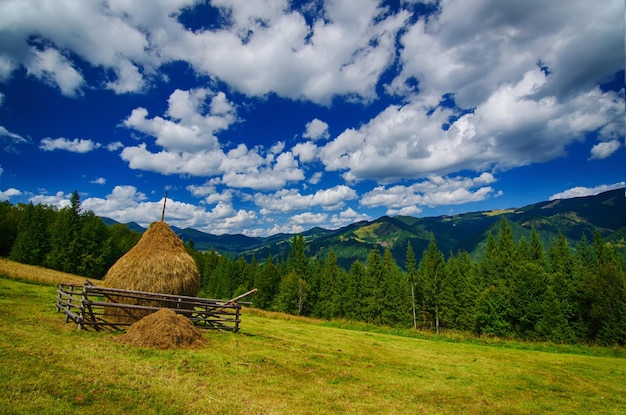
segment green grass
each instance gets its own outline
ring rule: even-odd
[[[251,310],[245,310],[240,334],[204,332],[210,343],[200,349],[161,351],[121,345],[113,341],[114,334],[78,331],[74,324],[66,324],[63,315],[55,311],[55,288],[0,278],[0,414],[59,414],[78,413],[117,414],[394,414],[547,414],[626,414],[626,360],[610,349],[604,354],[598,349],[570,349],[546,345],[532,351],[522,344],[499,342],[479,344],[459,338],[421,338],[377,332],[364,326],[345,327],[348,323],[330,324]]]

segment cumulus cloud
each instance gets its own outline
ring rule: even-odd
[[[124,146],[121,142],[117,141],[115,142],[113,142],[106,145],[106,149],[109,151],[115,151],[119,149],[124,147]]]
[[[592,147],[591,152],[590,160],[598,160],[605,159],[609,157],[618,150],[621,146],[621,142],[618,140],[610,140],[612,141],[598,143]]]
[[[624,188],[626,184],[625,182],[621,182],[613,184],[605,184],[596,186],[591,188],[579,186],[571,188],[559,193],[554,194],[548,198],[550,199],[548,200],[565,199],[578,197],[593,196],[607,191]]]
[[[361,221],[369,220],[373,219],[368,215],[363,213],[359,213],[352,208],[348,208],[336,214],[333,214],[331,218],[332,227],[336,229],[354,223]]]
[[[426,180],[415,183],[411,185],[379,186],[364,194],[360,200],[361,206],[372,207],[384,206],[388,208],[388,214],[408,214],[408,212],[419,213],[419,206],[435,206],[459,204],[484,200],[497,194],[489,184],[496,182],[495,176],[486,172],[474,178],[462,177],[453,177],[431,176]]]
[[[13,197],[20,196],[23,194],[20,190],[13,188],[9,188],[9,189],[2,191],[0,191],[0,201],[6,201]],[[0,167],[0,175],[2,171]]]
[[[104,178],[102,177],[100,177],[91,181],[89,183],[102,185],[106,184],[107,180]]]
[[[340,208],[348,201],[357,199],[356,191],[344,185],[339,185],[331,188],[319,190],[312,194],[303,195],[294,189],[284,189],[271,194],[258,193],[254,195],[254,201],[256,205],[262,208],[262,213],[266,214],[270,212],[281,212],[286,213],[301,210],[301,211],[318,207],[329,210]]]
[[[60,191],[57,192],[53,195],[49,195],[43,190],[42,194],[36,195],[28,199],[34,204],[40,204],[53,206],[59,209],[70,206],[70,200],[71,194]]]
[[[102,146],[100,144],[88,139],[79,139],[77,138],[72,140],[62,137],[54,139],[48,137],[41,140],[40,148],[45,151],[63,150],[78,153],[86,153],[94,150]]]
[[[146,108],[136,108],[124,122],[125,126],[156,138],[155,144],[162,149],[157,152],[150,151],[146,143],[124,148],[119,156],[128,163],[131,168],[158,172],[164,174],[185,174],[195,176],[220,176],[221,183],[234,188],[249,188],[259,190],[273,190],[282,188],[288,183],[304,180],[304,174],[292,152],[284,150],[284,142],[278,142],[264,153],[262,148],[249,149],[244,143],[226,152],[222,148],[215,133],[228,128],[237,119],[234,105],[228,100],[223,92],[215,93],[205,88],[186,91],[176,90],[170,95],[165,118],[158,116],[149,119]]]
[[[329,2],[324,5],[324,18],[318,16],[309,25],[303,14],[296,10],[290,10],[286,1],[264,2],[212,2],[215,6],[226,12],[231,18],[229,26],[214,30],[186,31],[163,46],[163,55],[171,59],[184,59],[190,62],[198,72],[215,75],[247,95],[260,96],[273,92],[285,97],[296,99],[304,98],[318,103],[329,104],[333,95],[349,95],[369,100],[376,96],[375,87],[379,77],[395,58],[393,48],[396,33],[401,29],[408,15],[404,12],[394,15],[385,15],[385,9],[378,7],[378,1],[370,0]],[[197,53],[198,50],[211,50],[213,53]]]
[[[56,49],[48,48],[43,50],[32,49],[32,59],[26,65],[28,74],[36,77],[59,88],[63,95],[71,96],[75,96],[79,94],[84,82],[82,75],[74,68],[70,61],[66,58]]]
[[[303,138],[309,138],[312,140],[325,139],[330,137],[328,130],[329,127],[327,123],[316,118],[311,121],[307,123],[305,127],[305,131],[303,134]]]
[[[584,0],[558,0],[547,4],[538,0],[521,3],[511,0],[484,0],[477,3],[470,3],[459,0],[441,2],[440,12],[435,16],[421,18],[402,35],[401,63],[402,71],[391,84],[391,89],[402,94],[411,93],[410,79],[419,79],[419,91],[422,99],[437,102],[445,93],[453,92],[457,104],[464,108],[473,108],[486,100],[497,85],[521,79],[523,75],[540,62],[550,71],[551,81],[541,92],[562,99],[571,94],[581,94],[624,67],[623,28],[623,4],[615,0],[600,8]],[[602,27],[597,26],[598,21],[603,22]]]
[[[257,222],[257,216],[255,212],[241,209],[235,210],[230,203],[220,202],[211,210],[207,211],[201,207],[169,198],[166,207],[166,220],[172,225],[183,228],[192,227],[199,230],[215,234],[238,232],[242,229]],[[99,216],[108,217],[122,223],[135,222],[146,227],[152,222],[160,219],[163,203],[163,199],[156,201],[150,201],[146,195],[138,190],[135,186],[125,185],[123,186],[115,186],[111,193],[104,198],[93,197],[85,199],[81,204],[84,209],[91,210]]]
[[[346,179],[360,180],[373,179],[383,183],[412,178],[417,179],[433,174],[438,175],[465,170],[482,171],[495,168],[503,170],[539,162],[545,162],[565,154],[567,146],[577,140],[582,141],[588,133],[612,132],[624,127],[624,108],[622,95],[613,91],[602,92],[598,87],[580,93],[563,101],[554,96],[537,97],[536,93],[549,81],[549,76],[536,68],[526,73],[517,83],[502,83],[492,90],[491,95],[472,112],[458,116],[453,109],[439,107],[434,109],[418,102],[390,106],[358,129],[349,128],[319,149],[319,156],[328,171],[347,171]],[[457,119],[450,124],[448,120],[456,115]]]
[[[176,89],[169,97],[166,118],[158,116],[148,119],[148,111],[141,107],[134,109],[131,114],[124,122],[125,126],[156,138],[156,144],[169,151],[180,152],[193,152],[203,150],[215,150],[219,148],[218,140],[214,134],[219,131],[225,129],[236,120],[235,107],[227,101],[222,91],[216,94],[205,88],[200,88],[188,91]]]
[[[114,78],[103,85],[119,93],[137,91],[143,87],[145,75],[153,72],[162,62],[158,54],[159,47],[151,39],[161,39],[165,33],[175,33],[178,25],[174,19],[181,7],[190,5],[191,1],[155,1],[150,8],[122,1],[63,3],[58,2],[44,3],[26,0],[8,0],[0,3],[0,27],[4,29],[2,34],[8,41],[0,44],[0,69],[0,74],[6,78],[21,65],[25,66],[31,74],[58,86],[65,95],[76,95],[84,85],[83,77],[60,51],[70,51],[94,67],[102,68],[109,74],[114,74]],[[45,45],[52,45],[43,49],[36,49],[30,44],[33,39],[41,39]]]

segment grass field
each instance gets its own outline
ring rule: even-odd
[[[511,343],[484,345],[468,342],[413,338],[370,331],[331,327],[326,323],[250,310],[245,310],[240,334],[205,332],[209,344],[199,349],[160,351],[121,345],[113,341],[115,334],[78,331],[74,324],[66,324],[63,315],[55,311],[55,287],[0,277],[0,414],[58,414],[77,413],[118,414],[386,414],[626,414],[626,361],[621,350],[611,349],[545,347],[545,351],[529,350]]]

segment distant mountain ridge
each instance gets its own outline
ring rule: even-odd
[[[330,230],[316,227],[302,233],[306,241],[309,256],[325,255],[332,247],[340,265],[348,269],[355,260],[365,261],[373,248],[389,248],[398,264],[403,265],[405,261],[407,244],[411,243],[418,261],[427,246],[432,232],[440,250],[446,255],[450,252],[466,251],[473,255],[478,255],[482,252],[488,231],[496,235],[500,220],[504,217],[511,223],[515,238],[528,237],[533,226],[546,246],[557,237],[560,231],[573,245],[584,234],[590,239],[595,229],[599,230],[603,237],[619,241],[626,236],[626,190],[622,188],[591,196],[540,202],[520,208],[490,211],[471,212],[456,215],[420,218],[405,216],[388,217],[384,216],[374,220],[357,222],[335,230]],[[293,234],[279,234],[266,237],[251,237],[240,234],[213,235],[189,228],[183,229],[171,227],[183,241],[193,240],[195,250],[215,250],[224,255],[237,256],[242,255],[249,259],[253,256],[262,261],[271,253],[273,257],[286,259]],[[135,223],[129,223],[129,228],[142,233],[145,229]],[[103,218],[106,224],[118,223],[110,219]]]

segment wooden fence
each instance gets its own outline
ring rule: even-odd
[[[62,284],[58,285],[56,305],[58,312],[63,311],[66,316],[66,322],[72,321],[77,324],[79,329],[100,331],[105,330],[112,331],[121,330],[139,320],[144,316],[163,308],[168,308],[189,318],[196,327],[238,332],[241,319],[241,304],[237,300],[257,290],[253,290],[232,300],[217,300],[193,297],[99,287],[86,280],[85,285]],[[142,303],[151,305],[137,305]],[[121,314],[124,318],[120,319]]]

